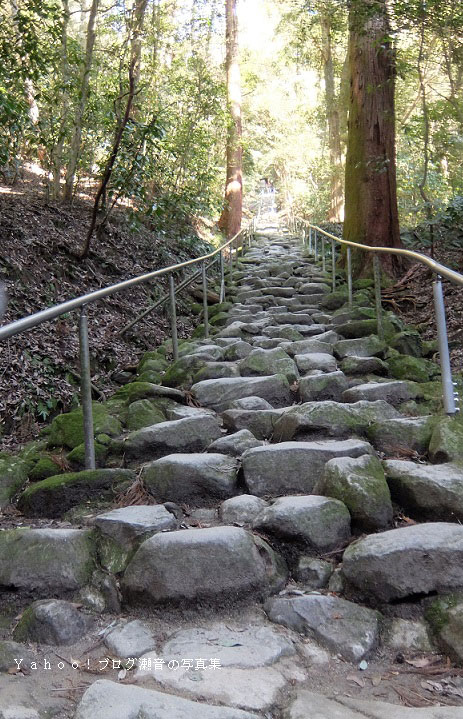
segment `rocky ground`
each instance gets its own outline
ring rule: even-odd
[[[439,370],[431,359],[437,349],[389,312],[385,317],[386,342],[377,339],[369,280],[356,283],[353,309],[348,309],[343,285],[332,292],[331,278],[315,265],[298,239],[276,226],[262,227],[235,272],[226,302],[211,309],[211,338],[181,343],[179,361],[168,364],[169,342],[144,355],[135,377],[105,402],[94,405],[98,470],[83,471],[82,418],[80,410],[55,418],[42,439],[27,446],[20,454],[0,458],[0,718],[5,719],[136,719],[208,719],[458,719],[463,716],[463,464],[463,422],[441,414]]]

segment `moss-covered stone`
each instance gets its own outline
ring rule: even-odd
[[[439,368],[435,363],[428,360],[410,355],[405,355],[398,353],[388,359],[387,363],[390,375],[397,379],[409,380],[417,382],[427,382],[439,372]]]
[[[137,382],[142,382],[146,383],[159,384],[162,378],[162,373],[148,370],[145,370],[139,374],[136,379]]]
[[[136,551],[137,546],[130,546],[124,547],[112,538],[101,534],[98,539],[97,546],[98,555],[101,567],[112,574],[118,574],[124,571]]]
[[[23,460],[13,456],[3,455],[0,459],[0,509],[9,504],[12,498],[21,488],[27,482],[28,464]]]
[[[459,415],[452,417],[443,417],[439,418],[432,434],[429,446],[429,454],[431,461],[440,463],[445,462],[451,462],[455,460],[463,460],[463,420]]]
[[[51,423],[48,441],[49,446],[63,446],[73,449],[84,442],[83,417],[82,409],[80,408],[71,412],[57,416]],[[120,434],[122,430],[121,421],[109,413],[108,408],[97,402],[92,403],[93,410],[94,432],[95,435],[102,433],[112,436],[116,436]],[[119,391],[126,389],[122,388]]]
[[[391,346],[402,354],[417,357],[422,357],[423,348],[421,335],[416,330],[408,329],[396,334],[390,341]]]
[[[23,659],[23,666],[30,666],[31,662],[37,659],[29,649],[22,644],[11,641],[0,641],[0,672],[7,672],[10,670],[17,669],[17,663],[15,660]]]
[[[441,597],[432,603],[426,610],[425,617],[430,626],[435,637],[442,648],[454,660],[461,666],[463,663],[463,594],[452,594],[444,597]]]
[[[323,479],[315,491],[343,502],[349,510],[354,524],[363,529],[371,531],[385,528],[391,524],[393,516],[391,498],[382,465],[376,457],[367,455],[357,458],[342,457],[329,460],[325,466]]]
[[[421,454],[426,454],[437,418],[430,416],[424,416],[422,417],[410,418],[400,417],[372,423],[367,430],[367,436],[377,449],[385,453],[389,456],[395,456],[412,451]]]
[[[130,404],[128,408],[127,423],[127,428],[130,430],[135,430],[155,424],[166,420],[165,415],[156,403],[148,399],[140,399]]]
[[[162,384],[168,387],[190,387],[193,383],[193,378],[199,370],[205,366],[206,361],[200,357],[196,357],[193,355],[188,355],[184,357],[181,357],[168,368],[162,380]]]
[[[232,302],[227,301],[213,305],[209,308],[209,317],[212,318],[221,313],[228,313],[233,306]]]
[[[82,443],[69,452],[66,459],[75,467],[85,467],[85,445]],[[98,467],[103,467],[109,450],[109,444],[101,444],[97,441],[95,441],[94,445],[96,465]],[[54,475],[48,474],[47,477],[53,476],[57,474],[55,470]]]
[[[320,304],[322,308],[330,310],[335,310],[340,308],[347,302],[348,298],[348,291],[346,286],[334,291],[334,292],[326,294]]]
[[[362,290],[374,287],[374,280],[366,278],[361,278],[353,281],[353,289],[356,290]]]
[[[146,352],[142,357],[138,365],[138,372],[141,373],[145,371],[160,372],[164,371],[168,365],[168,363],[165,357],[156,352]]]
[[[118,469],[96,469],[58,475],[30,485],[19,497],[18,508],[27,516],[60,517],[68,510],[86,500],[113,497],[131,484],[135,479],[135,473],[130,470]]]
[[[217,313],[211,317],[209,321],[212,326],[216,327],[220,327],[224,326],[229,318],[229,317],[228,313],[224,312],[220,313]]]
[[[204,324],[200,323],[195,329],[192,333],[191,336],[192,339],[196,339],[196,338],[200,339],[204,337],[205,335],[205,329]]]
[[[40,481],[49,477],[57,475],[61,468],[50,456],[46,455],[41,458],[29,473],[29,477],[30,481]]]

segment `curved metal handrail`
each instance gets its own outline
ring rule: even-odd
[[[445,311],[444,298],[441,278],[443,277],[456,284],[463,286],[463,275],[441,264],[421,253],[406,249],[371,246],[342,239],[303,219],[292,216],[291,221],[295,232],[299,228],[309,227],[309,253],[312,249],[312,233],[314,233],[314,256],[317,261],[317,236],[319,232],[322,236],[322,266],[324,271],[326,262],[324,247],[324,238],[327,237],[331,242],[332,276],[333,292],[336,286],[335,257],[335,243],[347,246],[347,257],[346,268],[349,306],[352,307],[352,273],[351,248],[374,253],[374,278],[377,330],[378,336],[384,340],[384,331],[382,313],[381,290],[381,272],[379,260],[379,254],[390,254],[412,258],[429,267],[436,275],[436,279],[433,283],[433,292],[442,383],[444,408],[447,414],[452,415],[459,411],[457,404],[459,400],[454,388],[455,384],[452,380]],[[302,236],[303,244],[305,240],[305,229]]]
[[[233,243],[242,233],[246,232],[249,227],[241,230],[225,243],[215,250],[199,257],[123,281],[64,302],[7,324],[0,327],[0,340],[8,338],[33,328],[62,315],[118,292],[143,283],[152,279],[207,260],[216,256]]]
[[[300,222],[342,245],[353,247],[369,252],[375,252],[392,254],[402,256],[412,257],[422,263],[428,266],[433,272],[458,284],[463,286],[463,275],[434,260],[426,255],[412,250],[364,245],[360,243],[344,240],[301,218],[296,218],[296,221]]]

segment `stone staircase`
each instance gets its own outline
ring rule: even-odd
[[[298,240],[275,226],[262,227],[235,275],[234,301],[212,310],[213,337],[181,343],[179,360],[169,366],[162,349],[144,356],[137,376],[94,412],[99,470],[82,471],[80,412],[63,415],[53,422],[46,438],[15,457],[6,486],[22,514],[4,511],[0,545],[0,719],[200,719],[463,719],[461,680],[452,668],[463,659],[463,469],[463,424],[438,414],[438,368],[413,348],[420,339],[389,313],[386,319],[388,345],[376,338],[365,285],[358,289],[353,310],[345,309],[343,289],[331,294],[329,279],[306,255]],[[425,667],[443,666],[442,673],[423,677]]]

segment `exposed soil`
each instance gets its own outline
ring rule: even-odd
[[[25,170],[24,178],[11,187],[0,184],[0,281],[7,285],[8,307],[2,323],[6,323],[90,291],[203,254],[209,246],[202,238],[213,239],[213,234],[205,225],[197,231],[192,227],[175,227],[167,234],[151,232],[148,227],[131,228],[127,212],[115,211],[103,236],[94,238],[89,258],[81,261],[77,257],[89,223],[91,196],[77,198],[72,208],[45,202],[41,179],[30,170]],[[10,448],[35,436],[40,426],[40,412],[46,421],[60,411],[69,409],[76,400],[79,389],[78,337],[77,332],[78,312],[74,312],[0,344],[0,434],[4,448]],[[89,307],[90,342],[93,365],[92,382],[103,395],[109,395],[116,387],[114,380],[120,370],[137,363],[142,353],[160,344],[170,333],[166,309],[158,309],[121,336],[117,332],[166,290],[166,280],[162,279],[120,293]],[[190,335],[195,322],[191,310],[191,297],[184,291],[178,298],[178,331],[180,338]]]

